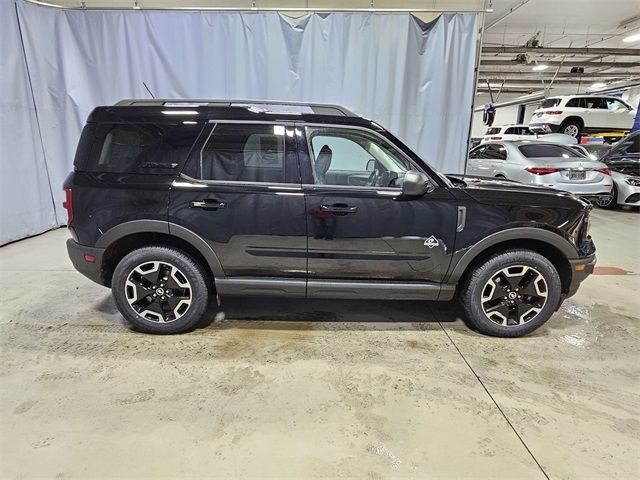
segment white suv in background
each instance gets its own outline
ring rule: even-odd
[[[493,126],[488,128],[480,143],[484,143],[490,141],[523,140],[532,139],[534,134],[534,133],[530,131],[528,125],[506,125],[502,126]]]
[[[544,100],[539,108],[532,115],[529,126],[532,131],[539,133],[563,133],[577,138],[584,133],[592,133],[612,131],[621,131],[630,130],[637,110],[618,97],[599,95],[575,95],[553,97]]]

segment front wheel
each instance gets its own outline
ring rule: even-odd
[[[530,250],[510,250],[490,257],[476,266],[463,288],[461,301],[469,320],[476,329],[484,334],[501,337],[518,337],[528,334],[543,325],[552,315],[560,301],[561,283],[559,275],[552,263],[542,255]]]
[[[122,315],[139,330],[149,333],[166,334],[181,333],[193,329],[198,323],[207,307],[209,295],[204,272],[197,262],[180,250],[161,246],[151,246],[134,250],[121,260],[114,271],[112,282],[112,291],[118,308]]]

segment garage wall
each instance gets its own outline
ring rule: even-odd
[[[157,11],[68,11],[19,2],[17,6],[42,142],[49,169],[51,188],[57,206],[63,202],[62,182],[70,170],[78,138],[86,117],[94,106],[112,104],[124,98],[149,98],[144,81],[158,98],[241,98],[294,100],[338,103],[380,123],[399,136],[437,168],[450,172],[462,172],[473,91],[473,73],[477,27],[475,14],[443,15],[428,24],[408,14],[322,14],[292,19],[276,13]],[[58,208],[57,224],[66,223],[66,213]],[[2,217],[6,209],[3,201]]]
[[[48,176],[47,167],[38,129],[38,125],[21,41],[16,9],[13,1],[0,0],[0,72],[0,138],[0,245],[45,231],[57,225]]]

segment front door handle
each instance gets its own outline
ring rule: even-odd
[[[345,215],[357,212],[357,206],[351,206],[343,204],[326,205],[322,204],[319,209],[324,212],[329,212],[333,213],[337,215]]]
[[[202,199],[204,200],[193,201],[189,204],[191,208],[200,208],[206,210],[214,210],[222,209],[226,208],[226,203],[218,201],[214,199]]]

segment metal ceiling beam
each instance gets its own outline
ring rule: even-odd
[[[540,62],[550,66],[560,66],[569,68],[574,67],[597,68],[605,67],[620,68],[629,68],[640,67],[640,61],[636,62],[586,61],[555,61],[540,60]],[[481,59],[481,66],[503,66],[507,67],[514,66],[533,66],[533,63],[529,64],[512,59],[485,58],[487,57]]]
[[[493,85],[499,85],[504,82],[506,86],[513,85],[533,85],[540,86],[540,78],[529,79],[521,78],[513,79],[509,79],[499,78],[501,79],[481,77],[479,81],[484,83],[488,82]],[[581,78],[579,77],[575,79],[556,79],[553,84],[557,84],[568,85],[566,84],[575,85],[588,83],[591,81],[587,78]]]
[[[528,3],[531,0],[520,0],[510,6],[507,10],[500,14],[499,14],[498,18],[486,27],[486,31],[492,28],[504,20],[511,15],[520,8]]]
[[[130,7],[122,6],[96,6],[86,5],[70,6],[57,4],[39,0],[23,0],[29,3],[66,10],[96,10],[105,11],[116,10],[120,11],[125,10],[153,10],[207,11],[218,12],[293,12],[316,13],[334,13],[338,12],[353,13],[484,13],[493,12],[493,8],[482,9],[464,8],[381,8],[373,6],[375,2],[371,2],[371,8],[322,8],[289,6],[283,7],[270,7],[246,6],[230,7],[208,6],[150,6],[138,5],[137,2]]]
[[[498,54],[502,53],[509,54],[534,53],[541,54],[555,54],[578,55],[602,55],[607,56],[611,55],[628,56],[640,56],[640,49],[628,48],[583,48],[561,47],[537,47],[515,46],[488,46],[484,45],[482,51],[483,54]]]
[[[613,78],[636,77],[640,77],[640,71],[608,72],[579,73],[561,72],[557,73],[552,71],[532,71],[530,68],[529,71],[519,71],[521,72],[509,71],[486,70],[480,69],[480,75],[491,76],[503,76],[524,75],[550,77],[556,75],[557,78]]]
[[[502,93],[528,93],[531,91],[535,89],[532,88],[527,88],[523,87],[517,88],[506,88],[506,87],[502,89]],[[485,94],[489,94],[490,92],[491,91],[485,88],[478,88],[477,93]]]

